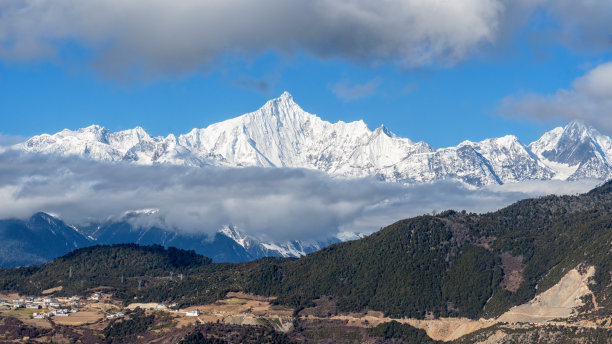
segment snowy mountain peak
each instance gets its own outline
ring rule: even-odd
[[[140,216],[144,215],[145,216],[150,215],[154,215],[158,213],[159,213],[159,209],[155,208],[147,208],[143,209],[131,210],[124,211],[122,219],[135,216]]]
[[[488,140],[495,141],[496,141],[501,144],[508,145],[518,144],[522,144],[518,138],[514,135],[505,135],[505,136],[497,138],[491,139]]]
[[[586,133],[589,131],[590,127],[586,125],[583,121],[579,120],[573,120],[568,123],[564,129],[566,132],[575,133],[579,133],[581,134]]]
[[[106,142],[109,132],[106,128],[98,125],[91,125],[87,127],[80,129],[75,133],[72,134],[86,138],[92,141]]]
[[[284,91],[280,96],[278,99],[287,100],[293,101],[293,97],[288,91]]]
[[[251,114],[254,114],[260,111],[264,114],[268,115],[279,116],[279,115],[294,112],[302,113],[303,112],[305,113],[294,100],[292,95],[286,91],[280,96],[267,101],[259,110]]]
[[[340,239],[333,238],[327,241],[316,241],[308,242],[298,241],[276,242],[265,242],[249,236],[243,233],[236,227],[232,225],[228,225],[218,230],[219,234],[223,235],[232,240],[243,248],[254,257],[274,256],[279,257],[299,257],[318,250],[323,247],[327,246],[332,243],[338,242]]]
[[[374,134],[375,134],[381,133],[391,138],[396,138],[397,136],[386,127],[383,125],[381,125],[381,126],[374,130]]]
[[[239,245],[246,249],[248,249],[251,245],[251,240],[245,235],[240,232],[235,226],[231,225],[227,226],[225,226],[221,228],[218,232],[224,235],[233,240]]]
[[[546,133],[538,140],[529,145],[536,155],[551,161],[566,163],[572,165],[578,164],[587,155],[591,153],[591,142],[596,140],[595,136],[599,136],[596,130],[588,127],[581,121],[574,120],[564,127],[558,127]]]
[[[82,128],[78,130],[79,133],[90,132],[98,133],[107,132],[107,129],[104,127],[99,125],[93,124],[87,127],[83,128]]]
[[[568,179],[572,180],[588,178],[606,179],[612,177],[611,159],[612,155],[612,138],[601,134],[595,129],[580,121],[574,120],[564,127],[558,127],[546,133],[539,139],[528,146],[546,165],[556,172],[557,179]]]
[[[302,109],[287,91],[277,98],[271,99],[255,111],[177,136],[152,137],[141,127],[112,133],[103,127],[95,125],[75,131],[65,130],[55,134],[35,136],[13,148],[32,152],[80,156],[102,161],[126,161],[141,165],[162,164],[240,167],[249,166],[303,168],[319,170],[334,176],[351,177],[375,176],[381,180],[405,183],[420,183],[448,179],[458,180],[473,187],[536,179],[612,178],[612,140],[579,121],[572,121],[566,126],[553,129],[528,146],[523,145],[514,134],[477,142],[465,141],[457,146],[435,150],[425,142],[415,143],[408,139],[399,137],[383,126],[371,131],[364,121],[330,123]]]
[[[128,131],[138,136],[139,137],[150,137],[150,136],[147,131],[143,128],[139,126],[138,126],[133,129],[129,130]]]
[[[52,215],[49,213],[42,212],[38,212],[31,216],[30,221],[32,221],[36,219],[40,219],[47,222],[51,224],[52,223],[60,222],[62,221],[58,216]]]

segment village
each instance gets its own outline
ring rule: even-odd
[[[55,316],[67,316],[71,313],[75,313],[79,311],[79,302],[82,297],[76,296],[66,298],[38,297],[23,297],[11,299],[0,299],[0,309],[9,309],[18,310],[23,308],[31,310],[35,310],[32,314],[33,318],[41,319],[46,317]]]
[[[132,312],[141,310],[148,314],[156,312],[165,312],[173,318],[178,327],[207,322],[213,323],[218,322],[236,325],[256,325],[264,323],[271,323],[280,330],[288,330],[292,322],[292,310],[285,307],[270,305],[270,299],[242,293],[229,293],[227,297],[212,304],[191,306],[180,309],[176,303],[132,303],[124,306],[120,301],[113,298],[112,294],[99,291],[85,296],[55,297],[51,295],[27,296],[15,294],[0,295],[0,314],[15,317],[25,322],[38,327],[47,327],[51,322],[62,325],[102,325],[114,320],[128,316]],[[62,289],[55,288],[55,290],[46,290],[44,294],[51,294]]]

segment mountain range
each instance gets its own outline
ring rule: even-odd
[[[534,142],[525,145],[512,135],[475,142],[465,141],[454,147],[435,149],[426,143],[399,137],[383,126],[371,131],[363,121],[330,123],[302,109],[286,91],[279,97],[269,101],[256,111],[178,136],[152,137],[141,127],[115,133],[96,125],[74,131],[66,129],[58,133],[35,136],[11,148],[27,152],[73,156],[100,161],[153,165],[166,164],[198,167],[211,166],[237,167],[256,166],[266,168],[302,168],[318,170],[343,178],[376,177],[384,181],[410,184],[435,182],[441,180],[457,180],[470,187],[475,187],[533,180],[576,180],[590,178],[603,180],[612,178],[612,139],[579,121],[570,122],[567,126],[553,129]],[[42,263],[77,248],[99,244],[135,243],[142,244],[158,244],[194,250],[219,262],[241,262],[269,256],[278,257],[299,257],[335,242],[358,239],[361,235],[318,241],[263,242],[230,225],[224,227],[211,237],[204,234],[189,234],[153,226],[135,226],[134,219],[156,215],[145,211],[129,211],[121,218],[83,226],[68,224],[49,214],[39,213],[26,220],[0,220],[0,237],[9,249],[0,251],[0,267]]]
[[[214,166],[243,167],[247,166],[301,168],[320,170],[334,176],[355,178],[373,176],[385,181],[411,184],[452,179],[474,187],[530,180],[576,180],[590,178],[605,180],[612,177],[612,139],[579,121],[574,121],[545,133],[540,139],[526,145],[512,135],[475,142],[465,141],[454,147],[435,149],[426,143],[399,137],[383,126],[371,131],[363,121],[330,123],[303,110],[286,91],[280,97],[270,100],[256,111],[177,136],[171,134],[166,137],[153,137],[140,127],[114,133],[96,124],[74,131],[66,129],[58,133],[35,136],[12,148],[31,152],[83,157],[96,160],[115,162],[121,161],[144,165],[167,164],[191,166]]]
[[[151,215],[153,214],[142,212],[128,212],[120,219],[81,226],[68,224],[58,217],[42,212],[37,213],[25,220],[14,219],[0,220],[0,241],[2,245],[0,252],[0,267],[24,266],[34,264],[41,264],[79,248],[97,245],[107,245],[129,243],[144,245],[158,245],[178,247],[182,249],[191,250],[211,258],[216,262],[243,262],[265,257],[300,257],[336,242],[340,242],[341,238],[331,238],[326,241],[306,241],[264,242],[247,235],[234,226],[225,226],[212,236],[203,233],[189,234],[153,226],[149,227],[135,226],[131,221],[138,217]]]

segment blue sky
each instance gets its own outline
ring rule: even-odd
[[[514,134],[526,144],[536,139],[545,131],[578,117],[608,135],[612,133],[612,81],[611,55],[612,47],[612,1],[604,0],[595,2],[468,0],[457,6],[440,0],[432,10],[421,1],[383,1],[378,8],[359,0],[301,2],[268,0],[259,2],[256,8],[248,1],[223,2],[186,0],[182,5],[161,1],[144,2],[135,0],[98,2],[97,7],[72,0],[55,1],[54,5],[23,0],[10,0],[0,5],[0,134],[23,137],[98,124],[115,131],[141,126],[154,135],[178,134],[258,109],[265,101],[288,90],[305,110],[332,122],[363,119],[372,129],[382,124],[400,136],[427,142],[437,148],[455,145],[462,141]]]

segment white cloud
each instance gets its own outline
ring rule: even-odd
[[[537,119],[547,119],[552,118],[569,120],[580,119],[591,124],[606,133],[612,133],[612,62],[601,64],[573,82],[570,89],[561,89],[553,94],[543,94],[530,93],[519,95],[511,95],[502,99],[499,111],[506,116],[525,116]]]
[[[348,180],[331,178],[322,172],[294,169],[247,168],[192,168],[173,166],[136,166],[128,164],[112,164],[69,158],[35,155],[8,151],[0,154],[0,218],[26,218],[39,211],[57,214],[69,223],[80,224],[121,217],[126,210],[143,209],[158,209],[158,220],[167,227],[183,231],[212,233],[227,223],[237,225],[249,234],[266,240],[326,239],[340,231],[352,231],[369,233],[400,219],[451,208],[479,212],[495,210],[522,198],[550,193],[556,190],[562,193],[588,190],[593,184],[576,183],[571,189],[567,183],[534,183],[495,189],[469,190],[456,183],[444,182],[409,187],[367,179]]]
[[[545,0],[544,7],[558,22],[552,33],[556,40],[566,45],[589,50],[610,50],[612,47],[612,22],[610,18],[612,11],[612,1],[608,0],[585,0],[581,1],[569,0]]]
[[[187,73],[210,66],[224,56],[253,57],[272,49],[289,54],[296,51],[305,52],[321,58],[338,58],[367,63],[392,62],[409,68],[433,64],[450,65],[476,54],[484,47],[495,48],[507,41],[519,30],[529,26],[534,13],[544,12],[553,24],[527,29],[538,44],[560,44],[592,50],[610,50],[612,26],[609,16],[612,10],[611,1],[537,0],[383,0],[375,2],[363,0],[232,0],[184,0],[178,1],[156,0],[2,0],[0,4],[0,59],[19,60],[46,59],[61,59],[63,47],[75,44],[91,52],[93,65],[101,72],[113,77],[161,75]]]
[[[550,180],[548,181],[530,181],[491,186],[479,189],[467,189],[458,183],[450,182],[440,182],[432,184],[421,184],[404,188],[404,192],[399,196],[386,199],[382,202],[368,205],[356,216],[340,226],[341,231],[363,232],[368,233],[390,224],[401,219],[425,214],[438,213],[447,209],[460,210],[466,210],[470,212],[483,213],[497,210],[519,200],[529,198],[552,194],[562,195],[584,193],[601,184],[601,180],[561,181]]]
[[[478,46],[494,40],[503,6],[499,0],[430,1],[414,0],[386,0],[375,2],[363,0],[262,0],[258,1],[188,0],[175,1],[157,0],[56,0],[52,1],[30,0],[5,0],[0,3],[0,58],[18,60],[45,58],[57,58],[58,51],[65,42],[74,43],[90,49],[96,57],[94,64],[100,70],[111,75],[137,71],[156,74],[189,72],[213,62],[224,54],[256,55],[270,49],[291,53],[296,47],[321,58],[336,57],[357,61],[394,61],[407,66],[420,66],[434,62],[453,63],[462,59]]]

